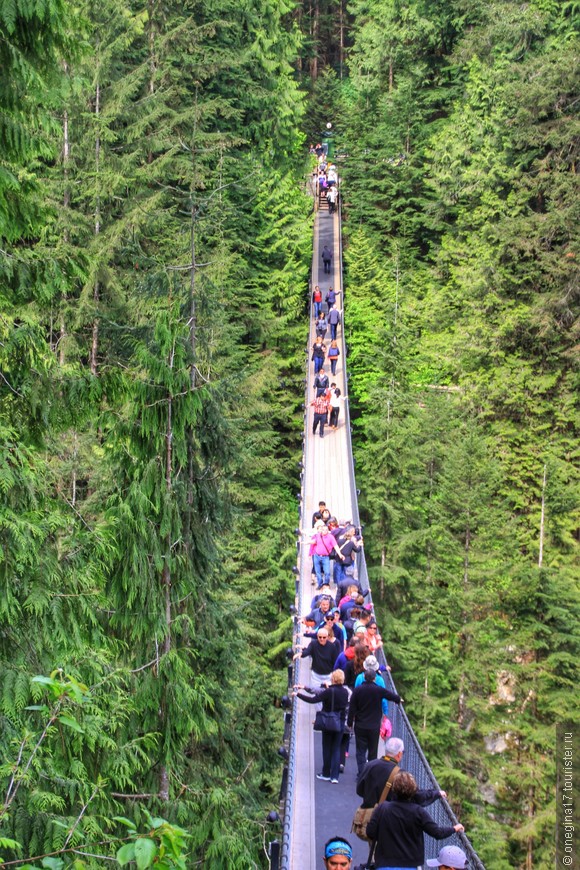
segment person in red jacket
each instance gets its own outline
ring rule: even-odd
[[[321,310],[322,300],[322,293],[320,289],[319,285],[315,285],[312,296],[314,319],[317,320],[319,316]]]
[[[314,400],[309,404],[314,407],[313,427],[312,432],[316,435],[317,428],[320,427],[320,438],[324,438],[324,429],[327,419],[329,405],[330,391],[326,389],[324,392],[314,398]]]

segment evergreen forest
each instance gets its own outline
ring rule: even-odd
[[[580,5],[577,0],[152,0],[0,0],[0,866],[13,868],[192,867],[238,870],[268,866],[267,843],[277,832],[265,819],[278,800],[287,648],[291,641],[304,370],[312,233],[308,146],[330,122],[341,179],[350,404],[369,573],[393,675],[421,744],[483,862],[491,870],[545,870],[555,864],[556,723],[578,721],[580,484],[578,470]]]

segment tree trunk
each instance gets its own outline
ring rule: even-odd
[[[422,728],[425,732],[427,725],[427,704],[429,685],[429,657],[427,656],[425,662],[424,692],[423,699],[423,723]],[[426,580],[427,588],[431,591],[432,575],[432,547],[430,537],[427,537],[426,556]],[[432,518],[431,511],[434,483],[434,459],[432,455],[429,462],[429,500],[428,525],[430,528]],[[427,625],[427,630],[429,630],[429,621]],[[430,616],[428,611],[427,618]]]
[[[98,372],[98,355],[99,333],[98,307],[100,299],[100,284],[97,279],[94,284],[93,295],[94,308],[95,312],[92,331],[92,339],[90,357],[90,369],[92,374],[97,376]],[[95,164],[96,192],[94,233],[97,237],[100,232],[100,207],[99,184],[100,160],[100,136],[97,127],[97,133],[95,143]],[[100,84],[97,82],[95,97],[95,115],[98,120],[100,114]]]
[[[154,0],[148,0],[148,40],[149,62],[149,77],[148,90],[150,95],[155,94],[155,78],[157,66],[155,51],[155,32],[154,21],[155,5]],[[152,163],[153,159],[153,153],[150,147],[148,150],[147,159],[148,164]]]
[[[469,564],[470,546],[470,529],[469,516],[468,521],[465,531],[464,550],[464,572],[463,577],[464,597],[467,591],[470,562]]]
[[[313,12],[311,6],[311,31],[313,55],[310,61],[310,75],[313,82],[318,78],[318,55],[319,47],[318,43],[320,22],[320,11],[319,0],[314,0],[314,5]]]
[[[155,91],[155,77],[157,66],[155,54],[155,40],[154,17],[155,7],[154,0],[149,0],[148,5],[148,38],[149,60],[149,69],[150,73],[149,78],[149,94],[152,95]]]
[[[77,461],[78,451],[77,449],[78,441],[76,430],[73,435],[73,464],[72,468],[71,491],[71,503],[73,507],[76,505],[77,487]]]
[[[458,725],[461,727],[465,721],[466,708],[465,699],[465,677],[463,673],[462,673],[459,680],[458,707]]]
[[[529,836],[527,837],[527,843],[525,870],[533,870],[533,837]],[[528,795],[528,819],[532,822],[535,813],[534,798],[534,787],[530,785]]]
[[[544,537],[545,519],[545,495],[547,476],[547,466],[545,463],[543,473],[543,478],[541,500],[540,534],[538,564],[538,568],[542,568],[543,562]]]
[[[381,600],[384,600],[384,583],[385,565],[386,557],[385,552],[385,548],[384,543],[381,550],[381,564],[380,587],[380,592]]]
[[[196,282],[196,238],[195,234],[196,216],[196,209],[193,202],[193,193],[192,198],[190,214],[191,219],[190,240],[190,254],[191,258],[189,290],[189,336],[192,359],[191,360],[190,387],[192,391],[196,388],[197,380],[196,355],[196,348],[197,336],[195,284]]]
[[[160,799],[164,801],[169,801],[169,777],[167,769],[164,765],[160,772],[159,795]]]
[[[196,359],[197,343],[196,282],[196,222],[197,212],[193,199],[193,188],[191,193],[190,216],[191,221],[190,234],[190,256],[189,307],[189,337],[191,353],[190,388],[192,392],[196,389],[198,380]],[[191,554],[192,537],[191,533],[193,517],[194,493],[195,482],[194,477],[194,434],[191,428],[188,433],[187,452],[187,516],[185,528],[185,545],[190,556]]]
[[[340,79],[343,80],[344,51],[344,0],[340,0],[339,21],[339,69]]]
[[[292,15],[294,22],[298,32],[302,33],[302,15],[303,11],[302,4],[296,2]],[[295,62],[295,67],[298,73],[301,73],[303,68],[302,58],[298,52]]]
[[[466,678],[463,666],[467,643],[467,636],[465,630],[465,626],[468,616],[466,608],[467,600],[467,592],[469,577],[470,537],[471,539],[470,526],[470,516],[468,511],[465,530],[464,547],[464,551],[463,594],[461,621],[463,629],[461,635],[461,655],[462,670],[459,681],[459,694],[458,703],[459,707],[458,716],[458,723],[461,727],[465,721],[466,707],[466,697],[465,692]]]
[[[162,581],[165,592],[165,605],[166,633],[163,650],[166,655],[171,649],[171,571],[170,567],[171,551],[171,535],[169,531],[167,539],[165,562],[162,574]],[[172,416],[173,412],[172,395],[169,394],[167,404],[166,448],[165,463],[165,482],[167,495],[171,499],[172,487],[172,467],[173,445],[173,423]],[[169,360],[169,368],[173,371],[174,357],[174,350],[172,349]]]
[[[63,180],[64,184],[63,199],[63,205],[64,209],[69,209],[71,200],[68,174],[69,170],[70,152],[69,125],[69,119],[68,110],[65,108],[63,116]],[[66,294],[63,294],[61,305],[59,337],[58,342],[58,356],[60,366],[64,365],[65,359],[64,348],[65,344],[66,328],[64,318],[64,313],[62,303],[66,302]],[[64,240],[67,244],[69,240],[68,228],[64,229]],[[64,62],[63,67],[66,76],[69,70],[68,64]]]
[[[171,572],[171,533],[169,533],[166,540],[166,548],[165,559],[161,578],[165,601],[165,636],[163,646],[163,654],[168,656],[172,647],[172,640],[171,627],[172,623],[171,594],[172,579]],[[167,402],[167,410],[165,466],[165,483],[167,495],[171,499],[172,485],[173,428],[172,417],[173,412],[172,397],[170,393]],[[161,764],[159,776],[159,797],[165,801],[169,801],[169,776],[166,764]],[[163,734],[167,724],[167,705],[166,696],[167,688],[166,683],[163,688],[160,715],[160,730]],[[174,357],[173,348],[169,358],[169,368],[173,371]]]

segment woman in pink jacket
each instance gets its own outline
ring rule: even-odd
[[[314,532],[310,544],[310,554],[313,558],[314,568],[319,589],[325,584],[330,584],[330,554],[334,549],[338,557],[342,560],[346,557],[343,556],[335,538],[322,521],[317,521],[314,527]]]

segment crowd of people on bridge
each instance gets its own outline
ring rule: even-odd
[[[319,285],[315,285],[312,295],[312,308],[315,320],[315,341],[312,347],[311,359],[314,369],[314,380],[313,385],[315,392],[314,398],[310,404],[313,408],[313,435],[319,430],[320,438],[323,438],[326,424],[333,432],[338,429],[341,404],[346,400],[335,381],[331,382],[327,370],[328,365],[330,369],[330,377],[336,377],[339,359],[341,354],[337,338],[338,328],[342,322],[342,314],[337,305],[337,294],[333,287],[329,287],[324,297],[328,311],[323,310],[323,295]],[[326,245],[322,252],[323,263],[331,263],[332,252]],[[324,341],[328,332],[330,333],[330,344],[328,348]]]
[[[310,152],[316,155],[317,159],[317,166],[313,173],[315,177],[319,203],[326,199],[328,206],[329,213],[332,214],[336,211],[338,199],[338,172],[335,164],[329,161],[326,143],[323,144],[319,143],[315,146],[311,146]]]
[[[357,773],[356,792],[362,802],[353,821],[353,832],[371,845],[369,859],[378,870],[400,870],[422,865],[424,861],[424,833],[441,840],[463,830],[460,824],[440,826],[431,817],[424,807],[447,795],[436,789],[419,789],[413,776],[400,768],[405,750],[404,741],[392,734],[388,705],[404,703],[399,694],[386,686],[382,675],[390,669],[386,661],[381,665],[377,656],[383,645],[369,590],[362,587],[356,569],[356,556],[365,545],[361,530],[349,522],[338,520],[323,500],[312,516],[311,528],[302,530],[309,538],[309,556],[312,560],[312,584],[316,587],[308,612],[302,619],[304,642],[297,644],[293,659],[310,658],[310,685],[295,684],[293,696],[318,708],[316,722],[322,738],[322,770],[315,775],[318,780],[338,786],[348,758],[351,741],[354,736]],[[351,867],[352,848],[348,840],[335,836],[326,846],[324,860],[327,868]],[[440,852],[441,863],[428,862],[428,866],[459,868],[466,867],[466,855],[457,847],[446,847]],[[378,752],[380,738],[385,740],[382,756]]]
[[[435,789],[419,789],[411,773],[401,769],[405,748],[403,740],[393,734],[388,704],[402,705],[403,698],[387,684],[389,667],[383,655],[383,643],[369,590],[361,587],[355,562],[364,545],[361,529],[334,516],[324,501],[320,501],[309,528],[301,530],[308,540],[314,590],[308,613],[301,619],[304,641],[296,644],[294,659],[310,659],[310,685],[296,684],[292,695],[316,708],[315,729],[322,732],[322,768],[315,778],[332,786],[339,785],[348,760],[353,739],[356,764],[356,795],[362,800],[353,820],[352,832],[370,845],[368,864],[377,870],[402,870],[424,864],[424,833],[441,840],[464,830],[461,824],[439,826],[424,808],[447,795]],[[337,293],[330,284],[325,292],[316,284],[311,298],[315,337],[311,357],[314,369],[312,433],[323,438],[326,426],[337,430],[341,404],[345,399],[335,381],[340,357],[337,335],[343,320]],[[323,860],[327,870],[351,870],[353,850],[349,840],[336,835],[325,844]],[[326,148],[318,145],[313,149],[318,159],[316,174],[318,188],[332,205],[329,196],[338,183],[335,166],[328,162]],[[451,870],[462,870],[468,865],[465,853],[458,846],[446,846],[426,865]],[[333,251],[329,244],[323,245],[321,254],[324,276],[332,276]],[[379,741],[385,741],[379,757]],[[331,345],[324,344],[329,332]]]

